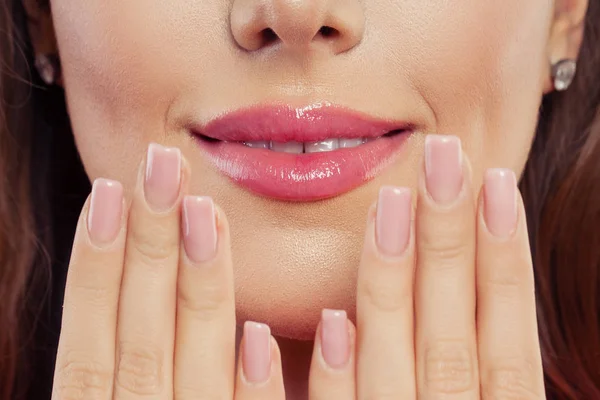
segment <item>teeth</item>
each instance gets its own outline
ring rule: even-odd
[[[303,143],[299,142],[284,142],[286,143],[271,141],[270,147],[272,151],[288,153],[299,154],[303,153],[304,147]]]
[[[329,139],[323,141],[313,142],[309,142],[305,144],[304,149],[305,153],[310,153],[325,152],[337,150],[339,147],[339,139]]]
[[[325,152],[334,151],[339,149],[354,148],[377,139],[379,138],[346,138],[338,139],[334,138],[315,142],[308,142],[304,143],[291,141],[292,142],[260,141],[251,141],[243,142],[241,143],[251,148],[262,149],[269,149],[278,152],[296,154]]]
[[[356,147],[365,143],[366,139],[361,138],[358,138],[354,139],[339,139],[339,148],[351,148]]]
[[[270,142],[268,141],[251,141],[249,142],[244,142],[245,145],[249,147],[254,148],[269,149],[270,147]]]

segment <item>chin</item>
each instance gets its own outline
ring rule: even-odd
[[[362,241],[362,229],[353,235],[346,232],[329,229],[305,228],[295,230],[288,229],[287,234],[276,229],[261,233],[260,240],[236,242],[236,237],[240,240],[239,236],[234,235],[234,256],[236,291],[236,303],[238,323],[250,320],[269,324],[274,335],[299,340],[312,340],[323,308],[343,309],[347,311],[350,318],[354,320],[356,276]],[[268,251],[264,250],[263,243],[272,243]]]

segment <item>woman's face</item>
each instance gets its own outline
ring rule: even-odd
[[[138,165],[150,141],[180,148],[192,167],[192,194],[211,195],[227,213],[232,229],[239,318],[267,322],[276,334],[298,338],[312,337],[322,307],[353,309],[355,277],[368,206],[376,199],[380,186],[389,184],[415,187],[421,163],[424,136],[427,132],[459,135],[471,162],[474,182],[479,186],[486,167],[506,167],[522,172],[537,123],[537,113],[549,72],[548,38],[553,16],[553,2],[542,0],[521,1],[447,0],[181,0],[52,0],[52,12],[59,46],[70,115],[79,151],[90,178],[105,177],[121,180],[127,188],[133,185]],[[188,128],[190,121],[201,126],[224,114],[236,110],[277,105],[310,113],[311,108],[352,110],[367,118],[408,122],[415,130],[381,168],[375,168],[375,176],[355,188],[320,201],[284,201],[253,192],[224,175]],[[263,31],[268,27],[280,38],[269,42]],[[261,161],[269,168],[271,153]]]

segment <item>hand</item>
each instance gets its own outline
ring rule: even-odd
[[[537,328],[533,272],[524,210],[513,171],[491,170],[486,173],[479,201],[474,198],[468,160],[461,152],[459,138],[447,136],[428,136],[426,145],[424,168],[418,188],[417,208],[413,216],[409,189],[382,188],[376,210],[372,209],[369,215],[364,251],[359,270],[357,301],[356,389],[359,399],[545,399],[543,374]],[[314,384],[313,398],[326,399],[316,394],[321,386]],[[345,381],[345,391],[352,396],[351,383]]]
[[[83,209],[75,237],[66,289],[62,327],[54,380],[53,399],[58,400],[211,399],[284,399],[278,348],[267,327],[259,324],[247,324],[245,330],[244,373],[240,364],[235,383],[235,316],[233,282],[228,225],[224,214],[207,198],[185,196],[191,172],[178,150],[151,145],[146,162],[142,164],[130,208],[125,206],[120,183],[104,180],[96,181],[90,198]],[[268,382],[261,386],[251,382],[267,378]]]
[[[309,385],[311,399],[435,398],[446,397],[464,399],[506,396],[543,399],[543,385],[536,327],[532,272],[522,206],[518,201],[515,232],[497,213],[510,206],[491,183],[496,179],[517,197],[514,181],[495,171],[489,174],[483,202],[476,214],[467,168],[459,164],[465,179],[439,181],[440,171],[448,178],[458,141],[430,141],[432,156],[426,185],[421,183],[415,225],[411,223],[411,197],[408,191],[390,188],[382,189],[377,209],[370,212],[359,276],[357,304],[358,336],[343,312],[325,311],[317,332]],[[183,162],[179,179],[166,179],[180,169],[179,152],[152,146],[148,160],[164,163],[139,182],[128,217],[122,206],[122,190],[119,184],[99,180],[78,226],[66,292],[63,325],[56,368],[54,399],[88,398],[109,399],[193,399],[216,398],[276,400],[285,398],[278,347],[264,324],[246,323],[236,378],[233,374],[235,319],[229,237],[225,215],[206,198],[184,197],[190,172]],[[477,263],[477,320],[475,314],[475,259]],[[452,191],[460,192],[456,201],[448,200]]]

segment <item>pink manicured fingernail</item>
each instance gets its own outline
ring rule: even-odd
[[[269,378],[271,369],[271,339],[270,328],[264,324],[249,321],[244,324],[244,334],[243,339],[244,341],[242,359],[242,363],[244,375],[249,382],[257,384],[266,382]]]
[[[323,357],[326,363],[332,368],[336,369],[344,367],[348,362],[350,354],[350,343],[347,319],[347,313],[343,311],[325,309],[322,311],[321,324],[321,348]]]
[[[208,197],[200,197],[186,196],[183,202],[183,211],[182,215],[184,244],[185,249],[188,256],[192,261],[200,263],[211,260],[216,255],[217,241],[217,231],[215,217],[215,210],[213,200]]]
[[[376,241],[380,252],[385,255],[394,257],[401,256],[408,244],[410,236],[411,215],[412,207],[412,195],[410,189],[386,186],[380,189],[378,202],[376,220]]]
[[[164,147],[153,142],[148,149],[144,190],[147,201],[152,208],[157,211],[163,211],[172,207],[177,199],[180,190],[181,168],[181,153],[179,149]]]
[[[443,205],[453,202],[460,193],[463,183],[462,156],[461,142],[459,138],[455,136],[441,135],[427,135],[425,145],[425,161],[426,183],[427,189],[432,198],[438,203]]]
[[[121,226],[123,195],[123,187],[119,182],[105,179],[97,179],[93,184],[87,222],[90,240],[95,244],[100,245],[113,242],[116,238]]]
[[[487,227],[490,232],[497,237],[504,238],[509,236],[515,231],[517,223],[517,183],[515,174],[512,170],[506,169],[491,169],[486,172],[484,182],[484,215]]]

